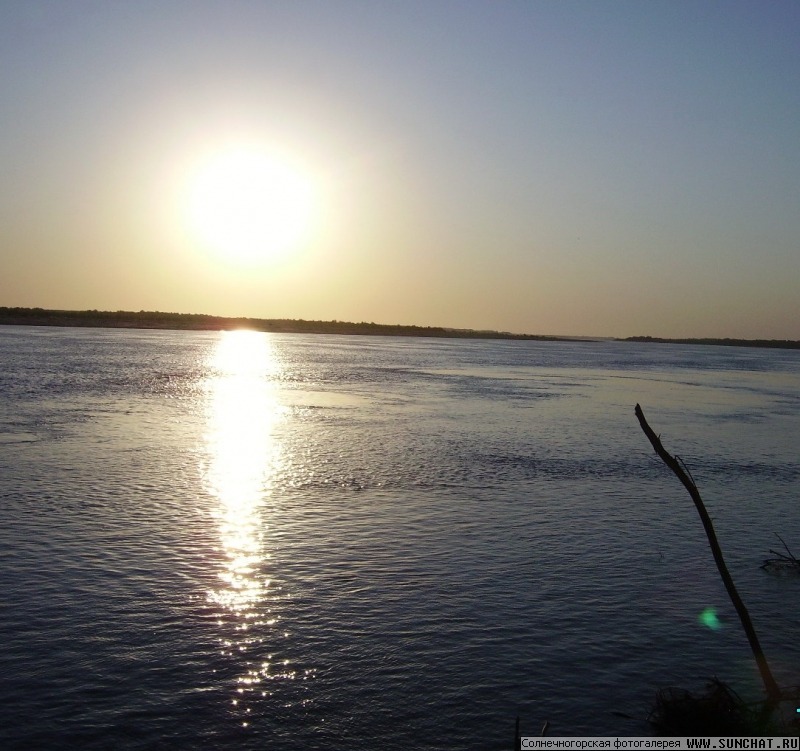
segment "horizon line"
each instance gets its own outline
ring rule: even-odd
[[[151,310],[128,311],[122,310],[111,311],[94,309],[74,310],[13,306],[0,306],[0,325],[29,325],[67,327],[128,328],[184,330],[212,330],[238,323],[252,324],[266,333],[303,333],[413,336],[447,338],[476,338],[554,341],[621,341],[649,343],[674,343],[764,347],[800,349],[800,340],[759,338],[709,337],[659,337],[639,335],[625,337],[603,336],[531,334],[495,330],[411,324],[389,324],[363,321],[359,322],[350,321],[292,318],[258,318],[250,316],[229,316],[201,313],[185,313]]]

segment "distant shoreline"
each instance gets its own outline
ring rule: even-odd
[[[263,319],[149,311],[100,311],[96,310],[70,311],[36,308],[0,307],[0,325],[146,329],[211,331],[244,328],[273,333],[287,333],[444,338],[487,339],[569,342],[584,342],[601,341],[603,337],[575,337],[523,334],[505,332],[411,325],[380,324],[372,322],[318,321],[298,319]],[[664,338],[645,336],[635,336],[626,338],[608,338],[614,341],[650,343],[792,349],[800,349],[800,340],[781,340],[714,338]]]
[[[594,341],[589,338],[580,338],[519,334],[504,332],[407,325],[392,325],[364,322],[358,323],[339,321],[309,321],[301,319],[262,319],[239,317],[224,317],[202,314],[169,313],[157,311],[100,311],[96,310],[74,311],[50,310],[39,308],[18,308],[0,307],[0,325],[150,329],[204,331],[227,330],[244,328],[273,333],[288,333],[446,338],[530,340],[539,341]]]
[[[791,349],[800,349],[800,341],[792,340],[781,340],[714,338],[662,338],[646,336],[636,336],[616,340],[618,341],[652,343],[722,346]]]

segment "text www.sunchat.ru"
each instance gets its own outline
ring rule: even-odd
[[[520,748],[524,750],[559,749],[673,749],[677,751],[690,751],[694,749],[705,749],[712,751],[763,749],[776,751],[791,750],[800,750],[800,737],[665,737],[661,738],[617,737],[521,737]]]

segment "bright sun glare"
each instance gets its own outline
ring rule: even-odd
[[[192,236],[198,244],[226,262],[252,264],[274,261],[298,249],[310,232],[316,206],[312,180],[299,166],[286,157],[254,146],[237,146],[222,150],[202,160],[190,180],[187,193],[186,216]]]

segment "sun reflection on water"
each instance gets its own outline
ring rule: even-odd
[[[237,673],[236,692],[232,705],[240,715],[250,717],[251,708],[243,705],[248,693],[255,692],[262,680],[293,676],[285,663],[277,673],[270,664],[273,654],[260,654],[275,642],[277,618],[272,609],[278,595],[270,576],[268,505],[273,482],[281,463],[281,446],[274,433],[284,414],[274,384],[280,373],[280,364],[268,335],[250,331],[223,332],[209,364],[212,373],[209,383],[207,448],[209,456],[207,479],[209,489],[218,500],[215,515],[218,524],[220,544],[218,587],[209,592],[208,599],[218,610],[219,641],[222,654],[233,659]],[[268,694],[259,690],[259,697]]]

